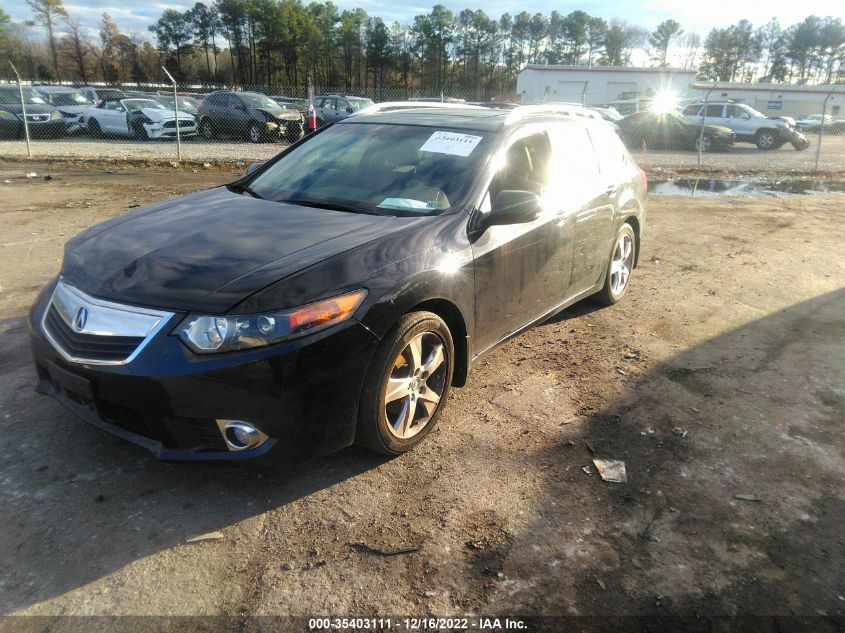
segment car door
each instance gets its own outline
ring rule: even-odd
[[[128,130],[126,120],[126,110],[120,102],[116,101],[107,101],[105,106],[101,111],[100,120],[103,131],[119,134],[126,134]]]
[[[229,95],[226,109],[227,121],[223,123],[223,129],[230,133],[236,133],[239,135],[245,133],[250,124],[250,117],[246,106],[242,100],[236,95]]]
[[[571,216],[572,252],[571,271],[566,298],[572,298],[595,286],[602,274],[607,257],[607,244],[612,228],[614,213],[613,198],[617,193],[618,175],[608,169],[605,174],[601,171],[594,143],[589,130],[581,124],[571,123],[558,126],[552,136],[553,147],[561,158],[556,167],[553,178],[555,183],[549,194],[564,200],[567,216]],[[592,126],[594,136],[602,131]]]
[[[550,181],[553,159],[548,125],[525,128],[512,138],[498,151],[494,163],[502,164],[488,185],[477,213],[489,212],[496,195],[503,190],[528,190],[538,194],[544,202],[544,209],[539,218],[529,223],[490,227],[473,241],[473,271],[476,290],[475,313],[476,318],[475,351],[480,353],[548,311],[563,301],[569,281],[572,249],[572,220],[567,214],[568,209],[563,198],[546,196]]]
[[[735,132],[737,136],[744,137],[750,137],[754,135],[755,131],[755,124],[752,120],[751,114],[742,108],[736,105],[727,105],[725,111],[725,126],[730,128]]]

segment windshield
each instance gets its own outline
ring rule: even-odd
[[[463,198],[491,142],[489,135],[478,131],[463,132],[405,125],[359,124],[334,125],[288,153],[270,168],[256,177],[249,185],[253,192],[266,199],[334,208],[345,206],[347,210],[392,215],[434,215],[450,208]]]
[[[51,104],[54,106],[79,106],[92,105],[92,102],[85,96],[78,92],[52,92],[44,94],[44,98]]]
[[[270,109],[277,110],[282,108],[277,103],[265,95],[244,93],[239,96],[247,105],[249,107],[253,109]]]
[[[354,112],[363,108],[373,104],[372,100],[366,98],[348,97],[346,98]]]
[[[178,108],[185,110],[196,110],[196,101],[190,98],[182,97],[178,97]],[[162,96],[155,99],[160,103],[172,109],[174,104],[174,98],[171,96]]]
[[[754,117],[761,118],[767,118],[766,115],[758,111],[752,107],[741,103],[740,108],[746,111]]]
[[[20,104],[20,94],[18,88],[16,87],[4,87],[0,88],[0,103],[7,104]],[[27,104],[36,104],[43,105],[47,103],[41,95],[31,88],[27,87],[23,87],[23,95],[24,99]]]
[[[139,110],[143,108],[161,109],[165,109],[161,103],[151,99],[127,99],[122,102],[125,107],[130,111]]]

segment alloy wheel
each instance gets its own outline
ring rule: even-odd
[[[629,234],[623,233],[619,237],[615,246],[610,269],[610,289],[614,296],[619,295],[624,291],[627,285],[633,265],[634,252],[633,245],[633,241]]]
[[[695,146],[697,150],[700,149],[705,152],[709,151],[711,147],[711,140],[708,136],[704,136],[696,140]]]
[[[773,134],[769,132],[763,132],[759,135],[758,142],[758,146],[762,149],[766,149],[771,148],[774,144],[775,140]]]
[[[256,125],[252,125],[249,129],[248,133],[249,139],[252,143],[259,143],[261,139],[261,135],[260,131]]]
[[[448,369],[447,349],[445,343],[438,334],[431,332],[423,332],[413,337],[395,359],[390,372],[387,377],[384,400],[384,409],[390,433],[400,439],[411,439],[426,427],[436,412],[445,388]]]

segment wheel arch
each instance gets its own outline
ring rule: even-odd
[[[641,233],[641,225],[637,210],[633,209],[627,209],[623,214],[622,224],[628,223],[627,224],[631,225],[635,235],[635,252],[634,267],[638,266],[638,261],[640,253]]]
[[[469,344],[466,323],[460,309],[450,300],[442,298],[432,298],[418,303],[409,309],[406,313],[421,311],[431,312],[439,316],[446,324],[452,334],[455,351],[455,362],[452,385],[459,388],[466,384],[469,366]]]

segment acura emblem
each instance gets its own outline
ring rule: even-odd
[[[82,332],[86,324],[88,316],[88,309],[84,306],[78,308],[73,324],[73,330],[76,332]]]

